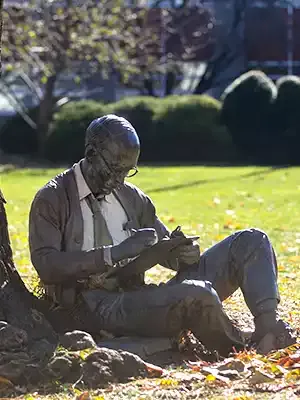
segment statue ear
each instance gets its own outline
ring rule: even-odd
[[[91,144],[89,144],[86,146],[85,153],[85,158],[90,162],[93,158],[95,156],[96,152],[94,148]]]

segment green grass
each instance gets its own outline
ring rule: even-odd
[[[300,314],[300,275],[299,270],[300,252],[300,168],[292,168],[274,169],[266,167],[192,167],[141,167],[138,175],[131,180],[149,195],[155,203],[159,217],[172,229],[179,225],[187,234],[199,234],[201,247],[204,250],[236,230],[251,227],[258,227],[268,233],[273,243],[278,256],[279,268],[279,280],[282,299],[281,311],[295,326],[299,326]],[[7,200],[7,210],[12,244],[16,264],[22,276],[29,282],[35,274],[30,263],[27,238],[28,232],[28,215],[31,202],[36,191],[59,171],[35,169],[36,170],[13,170],[0,173],[0,186]],[[239,294],[227,303],[228,311],[236,317],[242,314],[241,319],[246,315]],[[148,280],[152,281],[165,280],[170,276],[170,272],[159,268],[155,268],[148,273]],[[132,394],[131,398],[148,398],[146,397],[135,397]]]

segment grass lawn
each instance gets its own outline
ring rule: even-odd
[[[201,247],[204,250],[236,230],[251,227],[258,227],[268,233],[273,243],[278,256],[279,266],[279,280],[282,299],[280,311],[298,329],[300,318],[300,275],[299,270],[300,252],[300,168],[290,168],[274,169],[266,167],[192,167],[140,167],[140,173],[131,180],[152,198],[156,206],[158,215],[172,229],[179,225],[187,234],[199,234]],[[250,399],[255,398],[295,398],[295,388],[290,387],[276,394],[270,393],[253,392],[253,387],[234,384],[219,386],[218,380],[210,382],[199,379],[195,382],[173,377],[168,380],[144,381],[122,385],[97,392],[93,398],[115,399],[128,398],[140,399],[161,398],[169,399],[206,398]],[[36,170],[17,170],[3,171],[0,175],[0,186],[6,198],[10,232],[16,265],[23,278],[30,285],[35,275],[30,262],[27,239],[28,229],[28,214],[31,201],[36,191],[59,170]],[[242,326],[251,325],[251,318],[243,303],[241,294],[237,293],[226,302],[225,306],[231,316],[239,319]],[[163,268],[157,267],[148,272],[147,280],[156,282],[168,279],[172,274]],[[56,395],[42,396],[36,393],[23,397],[28,399],[39,398],[74,398],[74,391],[67,387],[62,387],[62,392]],[[300,368],[298,376],[295,372],[292,377],[297,385],[297,376],[300,384]]]

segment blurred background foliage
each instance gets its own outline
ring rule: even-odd
[[[59,163],[72,163],[83,155],[84,130],[92,119],[108,113],[116,113],[129,119],[137,129],[142,141],[141,161],[160,163],[188,162],[225,163],[297,164],[300,160],[298,149],[300,143],[298,103],[300,99],[300,79],[296,76],[284,76],[276,80],[259,70],[247,71],[234,79],[217,99],[212,97],[210,90],[223,77],[222,72],[242,54],[242,38],[238,35],[250,4],[245,0],[232,0],[232,16],[227,30],[218,35],[221,25],[203,0],[169,1],[77,0],[33,0],[26,2],[7,2],[3,12],[4,25],[2,50],[3,72],[0,84],[0,92],[11,108],[9,113],[0,113],[0,149],[5,155],[13,154],[31,160]],[[272,0],[265,1],[270,13],[275,6]]]

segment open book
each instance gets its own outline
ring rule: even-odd
[[[178,237],[165,238],[157,242],[157,243],[141,252],[139,256],[130,261],[124,266],[120,267],[116,267],[111,270],[106,274],[106,278],[116,277],[122,279],[127,278],[133,275],[143,273],[150,269],[157,264],[161,264],[166,260],[177,256],[177,250],[180,250],[180,247],[191,243],[199,238],[198,236],[186,237],[188,236],[176,236]]]

